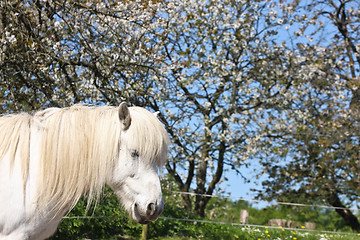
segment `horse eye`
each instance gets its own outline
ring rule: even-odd
[[[139,156],[139,154],[137,150],[135,150],[131,152],[131,157],[134,158],[138,158]]]

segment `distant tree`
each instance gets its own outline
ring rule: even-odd
[[[283,9],[292,9],[291,13],[287,11],[289,22],[288,29],[289,33],[293,33],[291,42],[299,55],[298,63],[301,67],[298,73],[298,81],[292,83],[285,96],[280,100],[275,108],[268,108],[267,115],[265,127],[258,132],[264,137],[258,142],[263,148],[259,151],[264,173],[268,174],[268,179],[262,183],[266,190],[260,192],[259,197],[266,199],[276,199],[290,201],[317,202],[326,203],[339,208],[335,210],[353,230],[360,232],[360,223],[349,207],[359,199],[360,193],[360,153],[359,149],[360,139],[360,55],[359,12],[360,6],[358,1],[339,1],[335,2],[329,1],[314,1],[310,4],[304,1],[298,1],[283,5]],[[301,29],[296,28],[301,23]]]
[[[149,99],[148,106],[161,112],[160,116],[167,127],[174,144],[170,160],[166,165],[167,172],[173,176],[181,191],[197,193],[194,200],[187,195],[182,196],[187,210],[194,210],[201,216],[205,216],[205,208],[210,198],[201,194],[212,195],[223,178],[224,168],[231,168],[235,170],[243,164],[245,153],[253,151],[247,145],[247,141],[253,137],[253,126],[257,117],[254,113],[261,105],[266,104],[276,98],[281,88],[285,88],[289,80],[282,77],[283,73],[289,76],[294,69],[289,67],[294,57],[290,51],[285,52],[275,42],[277,35],[276,28],[280,24],[275,17],[276,3],[243,1],[190,1],[169,2],[169,16],[163,20],[167,22],[167,27],[161,34],[162,53],[165,57],[161,75],[156,75],[162,91],[158,99]],[[277,79],[283,79],[280,86]]]

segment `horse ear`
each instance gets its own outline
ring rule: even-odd
[[[160,112],[161,111],[156,111],[158,112],[153,113],[155,117],[157,117],[158,119]]]
[[[123,129],[126,130],[130,127],[131,123],[131,118],[129,110],[126,103],[124,102],[122,102],[119,107],[119,118],[123,125]]]

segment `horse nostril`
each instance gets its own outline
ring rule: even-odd
[[[149,216],[151,216],[155,214],[156,210],[156,205],[154,203],[150,203],[149,205],[148,203],[146,214]]]

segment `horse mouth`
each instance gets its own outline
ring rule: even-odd
[[[153,221],[146,220],[142,220],[137,223],[142,224],[148,224]]]

